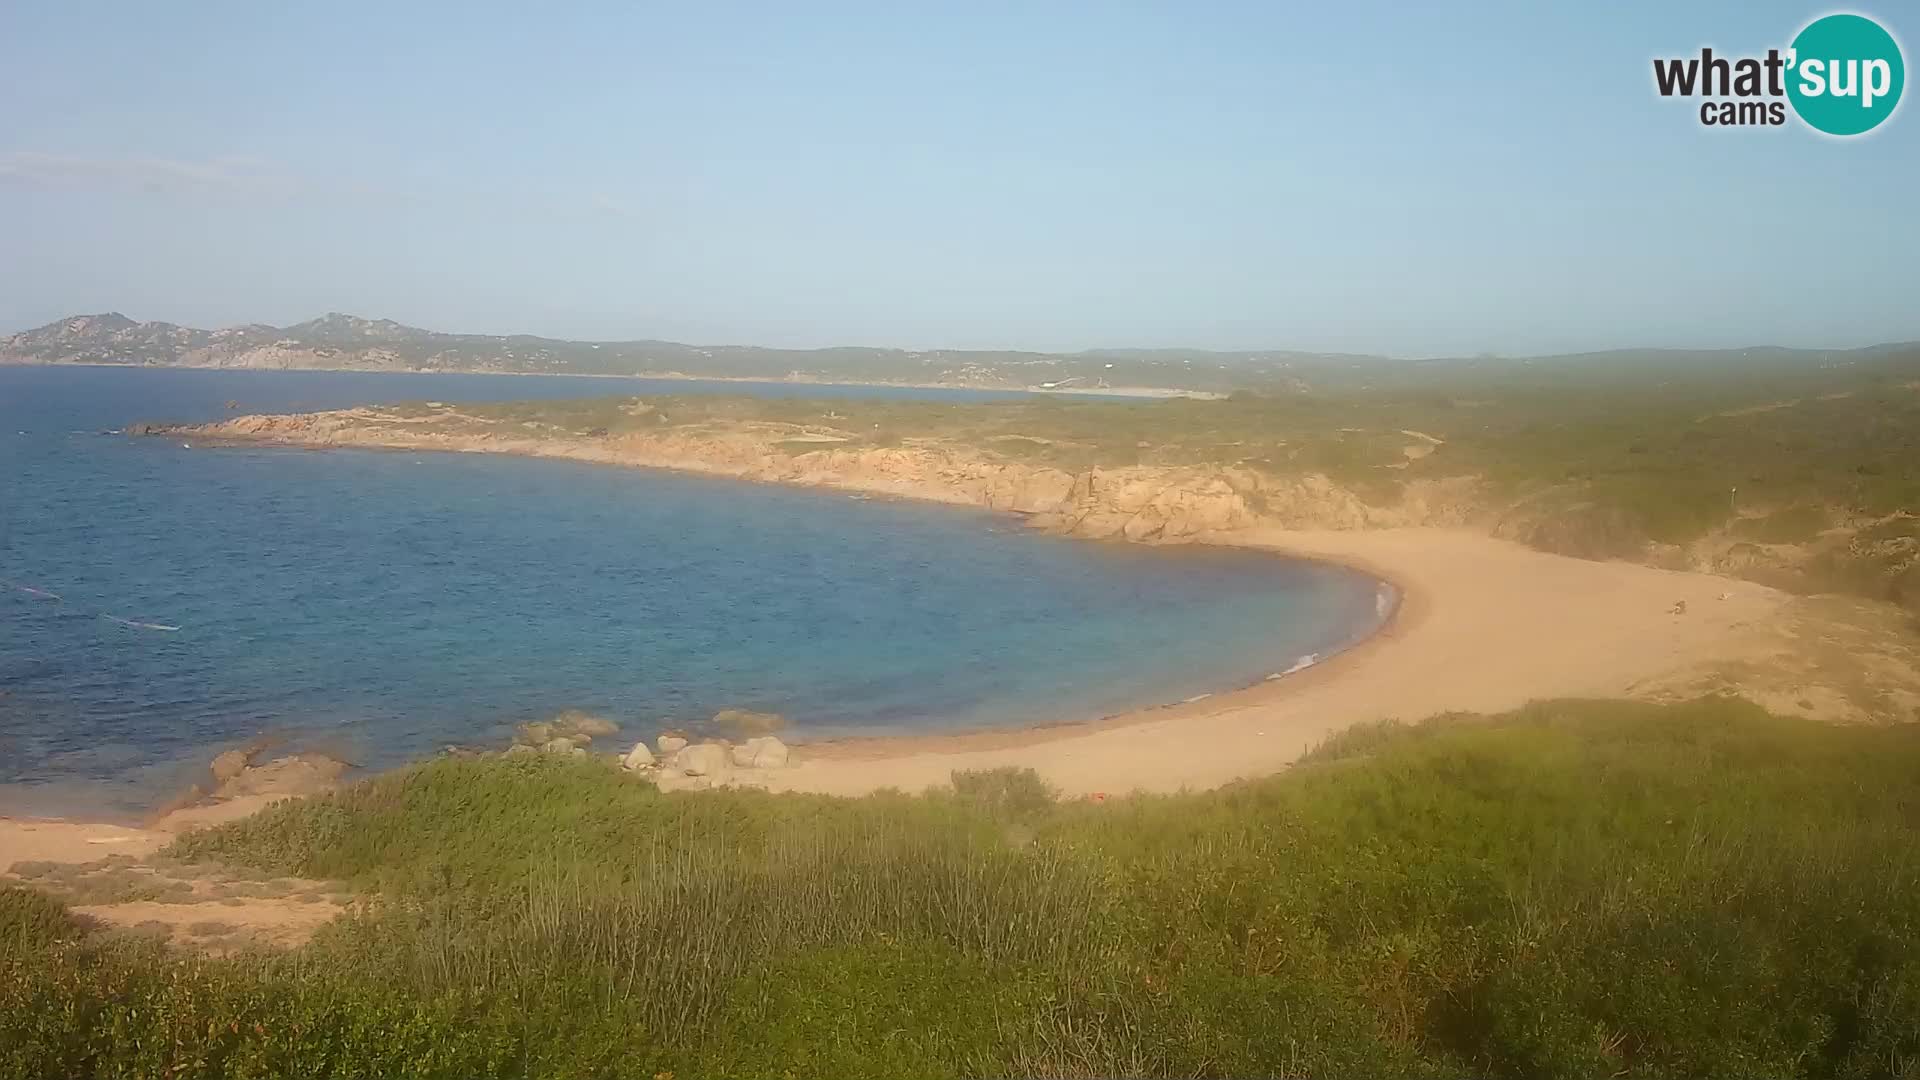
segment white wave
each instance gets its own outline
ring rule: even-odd
[[[1384,620],[1393,609],[1398,599],[1398,591],[1391,585],[1383,583],[1376,589],[1376,613],[1377,617]]]
[[[179,626],[142,622],[104,614],[101,618],[123,625],[134,628],[166,632],[172,632],[180,630]]]
[[[1269,680],[1278,679],[1305,669],[1319,663],[1321,658],[1320,653],[1310,653],[1301,657],[1284,670],[1270,674],[1267,678]]]

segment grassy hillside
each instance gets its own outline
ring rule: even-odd
[[[1208,794],[1056,804],[1023,772],[962,776],[954,793],[841,800],[737,791],[669,797],[600,763],[537,758],[435,761],[181,841],[172,854],[353,881],[379,898],[296,953],[212,960],[79,931],[33,894],[0,892],[0,1076],[1075,1076],[1920,1077],[1920,860],[1920,730],[1823,728],[1716,699],[1672,706],[1578,702],[1349,732],[1286,774]]]

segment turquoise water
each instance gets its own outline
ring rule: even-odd
[[[1364,637],[1380,616],[1378,583],[1339,569],[1236,551],[1096,544],[1034,534],[1006,515],[575,463],[476,455],[201,447],[103,432],[138,421],[220,417],[229,399],[257,412],[426,397],[450,401],[651,391],[651,386],[565,378],[25,368],[0,368],[0,701],[0,812],[136,814],[173,792],[219,748],[264,732],[377,769],[454,744],[500,742],[515,723],[571,706],[607,713],[636,737],[736,706],[785,713],[795,738],[955,729],[1087,718],[1249,683]],[[674,383],[670,392],[824,393],[815,386]],[[956,392],[846,390],[841,392],[987,397]]]

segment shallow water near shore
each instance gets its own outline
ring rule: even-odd
[[[1375,629],[1387,606],[1379,582],[1342,569],[1241,551],[1100,544],[1039,535],[1006,515],[568,462],[477,455],[204,447],[103,433],[138,420],[212,420],[234,399],[251,412],[425,398],[450,401],[643,393],[743,392],[983,397],[965,392],[484,376],[0,368],[0,768],[0,812],[131,817],[180,789],[217,750],[264,732],[377,769],[458,744],[500,743],[516,723],[572,706],[602,712],[625,726],[619,744],[735,706],[785,713],[794,740],[1082,720],[1240,686],[1327,656]]]

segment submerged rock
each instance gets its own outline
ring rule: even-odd
[[[549,722],[553,735],[589,741],[593,738],[614,735],[619,729],[619,725],[605,718],[579,710],[568,709],[554,716]]]
[[[349,766],[347,762],[318,753],[301,753],[274,759],[260,766],[249,766],[222,783],[213,794],[216,799],[228,799],[246,795],[283,796],[308,796],[332,790]]]
[[[747,738],[771,734],[786,727],[786,720],[780,714],[737,709],[727,709],[715,714],[709,723],[716,733],[725,738]]]
[[[242,750],[229,750],[216,756],[211,763],[210,768],[216,784],[223,784],[242,774],[249,764],[252,755]]]

